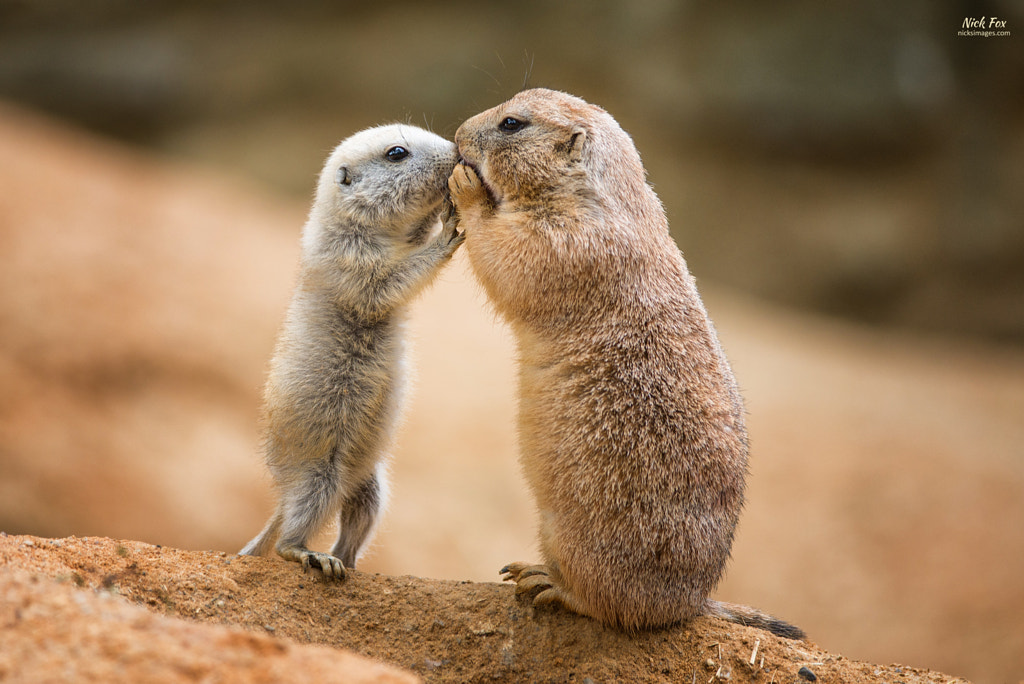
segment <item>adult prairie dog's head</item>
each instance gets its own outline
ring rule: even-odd
[[[495,205],[508,204],[542,205],[567,210],[603,207],[616,212],[628,209],[640,199],[657,201],[647,185],[644,168],[631,138],[604,109],[566,93],[545,89],[523,90],[506,102],[471,118],[460,126],[455,137],[461,160],[475,170]]]
[[[320,244],[326,232],[357,230],[416,244],[424,240],[438,220],[441,202],[447,187],[447,180],[457,159],[455,145],[435,134],[412,125],[390,124],[360,131],[341,142],[328,158],[319,179],[314,203],[303,238],[304,247],[312,248]]]
[[[637,297],[646,295],[662,275],[653,273],[678,256],[660,201],[647,183],[645,170],[631,138],[605,110],[566,93],[543,89],[521,91],[510,100],[465,121],[455,134],[461,163],[473,170],[483,191],[476,206],[468,206],[469,198],[453,191],[453,199],[465,222],[466,246],[470,264],[497,311],[508,319],[540,327],[609,321],[609,301],[626,306]]]

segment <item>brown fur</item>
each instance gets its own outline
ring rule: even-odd
[[[511,100],[466,121],[455,134],[462,161],[448,181],[472,267],[498,313],[513,327],[519,350],[519,428],[521,465],[539,508],[542,565],[515,563],[502,570],[538,603],[557,603],[611,625],[630,630],[670,625],[707,612],[732,619],[735,615],[707,599],[724,572],[742,503],[748,452],[741,399],[733,376],[679,249],[671,239],[662,205],[649,185],[634,143],[605,110],[564,93],[538,89],[521,92]],[[527,124],[517,131],[501,129],[508,117]]]

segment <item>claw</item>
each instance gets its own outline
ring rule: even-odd
[[[556,586],[551,576],[551,568],[542,564],[533,564],[522,562],[515,562],[507,565],[501,569],[504,581],[516,581],[515,595],[519,595],[533,593],[546,590]]]
[[[520,561],[518,562],[512,562],[506,565],[499,570],[499,574],[508,574],[512,576],[512,578],[518,577],[519,573],[523,570],[528,567],[534,566],[535,564]]]
[[[313,568],[320,569],[325,578],[341,580],[346,577],[346,570],[341,560],[329,554],[313,551],[300,547],[293,547],[280,550],[280,555],[286,559],[298,562],[302,567],[304,572],[308,572]]]
[[[530,576],[550,574],[550,569],[547,565],[522,562],[515,562],[507,565],[498,572],[504,574],[503,580],[507,581],[512,580],[519,581]]]
[[[346,574],[346,570],[340,560],[327,554],[311,552],[312,556],[311,561],[317,564],[326,579],[334,579],[341,580],[345,578]]]

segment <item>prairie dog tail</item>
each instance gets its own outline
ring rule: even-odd
[[[237,555],[261,556],[265,555],[269,550],[273,548],[274,543],[279,535],[281,526],[283,521],[283,516],[279,508],[269,520],[261,532],[239,551]]]
[[[807,638],[805,632],[796,626],[762,612],[754,608],[737,604],[722,602],[708,599],[706,614],[738,624],[762,629],[784,638],[800,640]]]

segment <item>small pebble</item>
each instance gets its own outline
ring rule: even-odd
[[[817,676],[807,667],[801,667],[798,673],[800,677],[808,681],[813,682],[817,680]]]

